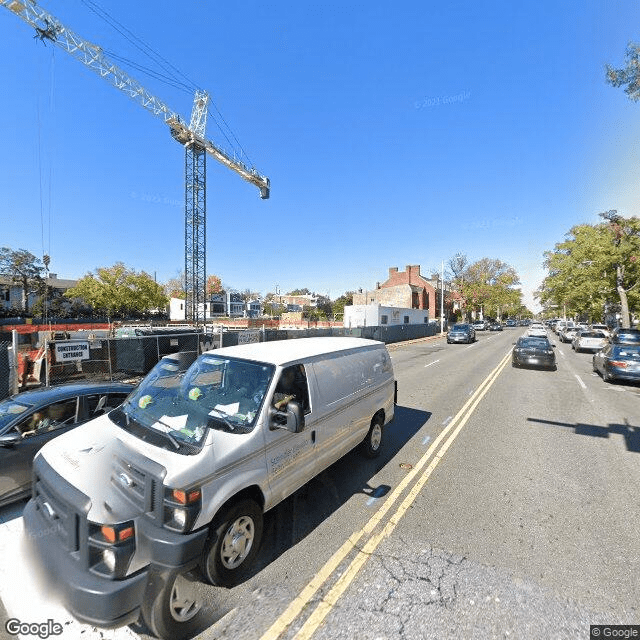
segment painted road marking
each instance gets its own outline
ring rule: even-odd
[[[558,349],[558,353],[560,353],[560,355],[564,358],[566,357],[564,353],[561,349]]]
[[[371,537],[357,553],[347,569],[339,578],[336,583],[325,596],[295,636],[293,640],[309,640],[315,631],[322,623],[334,605],[355,578],[361,568],[383,540],[391,534],[407,510],[415,500],[424,485],[470,417],[477,406],[509,361],[509,354],[506,355],[498,366],[489,376],[490,383],[483,382],[484,387],[480,393],[474,394],[474,399],[465,414],[453,423],[458,422],[456,428],[439,450],[423,474],[418,479],[390,519],[379,533]]]
[[[425,365],[425,368],[437,363],[441,360],[438,359],[430,363]]]
[[[369,545],[374,539],[379,541],[373,546],[374,550],[383,538],[381,534],[388,535],[395,527],[388,528],[391,523],[397,523],[430,475],[475,408],[508,362],[511,355],[510,349],[497,366],[478,387],[474,395],[466,401],[455,417],[442,431],[413,468],[396,487],[382,505],[361,530],[352,534],[331,557],[265,633],[260,640],[277,640],[308,605],[315,594],[332,575],[348,554],[358,547],[361,539],[371,534],[387,513],[395,504],[405,489],[418,475],[445,438],[455,428],[452,436],[437,453],[423,477],[419,478],[413,488],[379,535],[365,543]],[[336,600],[351,582],[368,556],[363,547],[350,565],[349,580],[344,573],[330,592]],[[309,638],[334,605],[324,598],[312,615],[300,630],[298,636],[306,629],[305,634],[301,638]]]
[[[575,377],[582,388],[582,389],[586,389],[587,388],[585,384],[582,380],[578,374],[574,374]]]

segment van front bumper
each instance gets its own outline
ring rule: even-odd
[[[93,574],[60,544],[50,524],[36,507],[35,501],[30,500],[24,511],[25,535],[31,558],[47,583],[54,587],[51,591],[62,598],[62,603],[76,619],[82,622],[105,628],[119,627],[133,623],[138,620],[151,572],[156,575],[178,571],[187,571],[198,565],[208,534],[207,529],[185,535],[169,532],[141,518],[136,523],[136,539],[150,559],[150,564],[124,579],[111,580]]]

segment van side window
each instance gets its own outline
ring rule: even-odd
[[[285,411],[287,402],[292,399],[298,400],[305,415],[311,411],[310,406],[307,377],[304,365],[300,364],[288,367],[283,370],[276,386],[272,401],[273,407]]]

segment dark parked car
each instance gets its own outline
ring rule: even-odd
[[[512,319],[507,319],[505,325],[508,327],[515,327],[517,326],[517,322],[516,321]]]
[[[556,360],[552,345],[546,338],[536,337],[524,336],[519,338],[512,352],[512,367],[526,366],[541,367],[556,369]]]
[[[473,343],[475,340],[475,330],[472,325],[465,323],[458,323],[449,329],[447,336],[447,343]]]
[[[489,329],[491,331],[502,331],[503,329],[502,324],[499,322],[495,322],[490,324]]]
[[[609,344],[603,349],[597,352],[593,356],[593,370],[602,375],[604,381],[608,382],[616,379],[637,381],[640,380],[640,343],[634,344]]]
[[[31,489],[32,462],[37,451],[48,441],[88,420],[120,405],[134,387],[129,384],[104,382],[63,385],[30,391],[15,395],[0,402],[0,506],[29,496]]]

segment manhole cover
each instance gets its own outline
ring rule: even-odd
[[[413,468],[413,465],[408,463],[400,463],[400,468],[407,470],[409,470]]]

